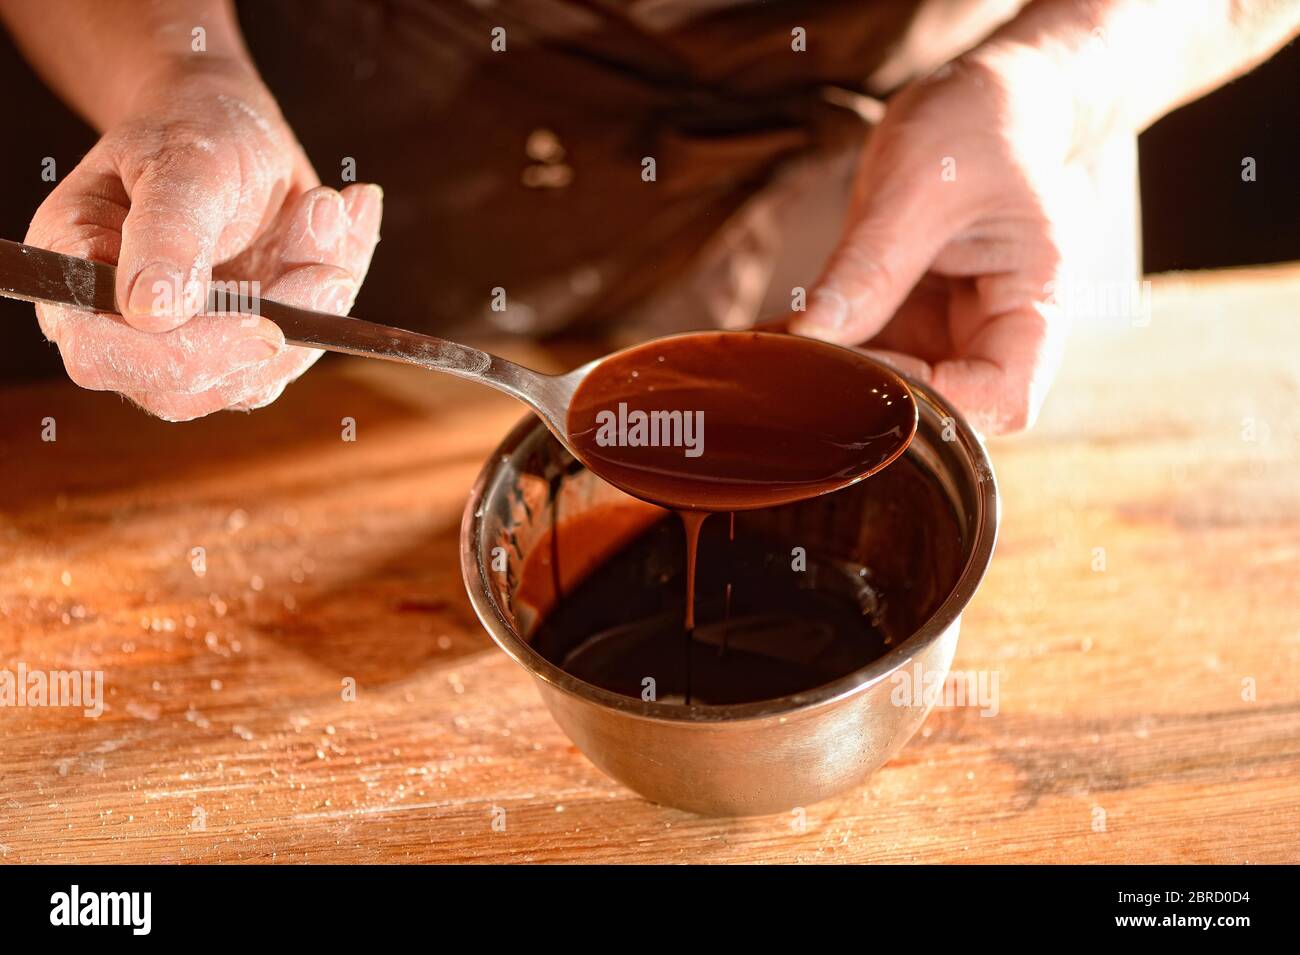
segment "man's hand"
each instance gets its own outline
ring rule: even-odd
[[[354,185],[340,193],[322,186],[267,91],[250,67],[223,67],[174,73],[146,89],[38,209],[25,240],[31,245],[118,265],[116,295],[122,319],[41,305],[36,308],[44,334],[59,346],[69,376],[84,388],[118,391],[164,419],[186,420],[224,408],[249,409],[267,404],[319,357],[320,351],[287,346],[274,323],[255,317],[200,314],[211,278],[256,282],[259,295],[298,306],[346,314],[365,275],[378,237],[383,195],[376,186]]]
[[[845,232],[804,314],[790,319],[791,330],[844,344],[865,344],[913,375],[937,386],[981,429],[995,433],[1023,429],[1033,422],[1058,363],[1066,331],[1059,304],[1077,291],[1112,292],[1102,284],[1135,282],[1137,275],[1096,268],[1107,257],[1134,260],[1136,216],[1122,224],[1103,214],[1118,189],[1132,189],[1134,182],[1104,182],[1105,168],[1153,120],[1260,62],[1295,34],[1300,23],[1300,0],[1036,0],[971,53],[897,95],[866,145]]]
[[[1024,429],[1032,423],[1059,360],[1067,329],[1053,294],[1063,279],[1071,243],[1089,214],[1085,199],[1091,192],[1085,167],[1070,161],[1071,112],[1068,97],[1030,60],[970,58],[952,64],[898,94],[865,147],[844,235],[811,297],[807,312],[790,320],[793,331],[848,345],[864,344],[911,375],[934,385],[981,429],[995,433]]]

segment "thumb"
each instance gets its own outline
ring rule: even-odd
[[[846,345],[858,344],[872,338],[885,326],[929,267],[949,237],[945,228],[947,192],[937,176],[926,175],[931,165],[923,160],[883,163],[868,154],[855,189],[857,197],[843,236],[809,297],[807,312],[792,316],[789,328],[795,333]]]
[[[127,322],[138,329],[156,332],[176,328],[204,308],[217,242],[239,204],[239,177],[229,175],[218,157],[193,144],[170,149],[144,166],[135,182],[123,178],[130,196],[130,209],[123,223],[116,292],[119,308]]]

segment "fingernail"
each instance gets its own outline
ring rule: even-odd
[[[280,342],[279,337],[258,328],[253,330],[251,336],[240,341],[234,348],[232,355],[233,360],[241,366],[263,362],[276,356],[280,349]]]
[[[357,290],[355,286],[345,281],[338,281],[326,286],[317,292],[312,305],[316,310],[341,315],[345,314],[350,308]]]
[[[347,228],[347,215],[342,198],[338,193],[331,191],[320,194],[314,199],[308,211],[307,219],[308,229],[320,249],[332,249],[342,240]]]
[[[142,269],[137,275],[131,290],[127,307],[128,313],[133,315],[163,317],[176,317],[184,314],[185,272],[168,263],[154,262]]]
[[[811,298],[811,307],[799,324],[831,330],[843,329],[848,323],[850,315],[849,303],[845,297],[837,291],[829,289],[821,289],[814,292]]]
[[[363,184],[349,191],[346,197],[347,213],[350,225],[353,229],[359,225],[368,228],[377,226],[382,211],[383,197],[383,189],[376,184]]]

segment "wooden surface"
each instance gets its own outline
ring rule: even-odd
[[[347,358],[320,366],[269,409],[176,426],[150,420],[112,395],[83,392],[64,382],[7,390],[0,399],[0,668],[103,669],[108,709],[97,721],[70,709],[0,709],[0,861],[45,861],[808,861],[1300,861],[1300,351],[1296,348],[1300,270],[1273,270],[1157,280],[1150,326],[1080,331],[1039,427],[1029,436],[991,444],[1006,511],[994,565],[965,618],[955,667],[999,674],[999,715],[963,708],[938,709],[903,752],[859,789],[796,814],[714,821],[648,804],[602,775],[558,732],[522,671],[492,646],[470,611],[459,577],[456,532],[468,488],[486,454],[520,413],[506,398],[413,370]],[[343,417],[356,419],[357,441],[340,440]],[[56,442],[40,440],[44,417],[56,419]],[[205,548],[205,575],[192,569],[194,547]],[[356,701],[340,699],[344,679],[356,680]],[[504,810],[505,831],[493,829],[494,807]]]

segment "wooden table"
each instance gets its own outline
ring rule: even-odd
[[[468,488],[487,453],[521,412],[499,395],[402,367],[345,358],[320,366],[269,409],[176,426],[149,419],[113,395],[83,392],[63,381],[8,390],[0,400],[0,668],[103,670],[107,709],[97,720],[70,709],[0,708],[0,861],[43,861],[614,861],[619,862],[848,861],[1300,861],[1300,360],[1296,313],[1300,271],[1293,268],[1156,279],[1150,326],[1080,330],[1041,422],[1030,436],[992,442],[1006,509],[994,565],[965,617],[956,667],[998,672],[1001,696],[996,718],[969,708],[938,709],[903,752],[859,789],[795,815],[709,821],[647,803],[596,771],[554,726],[524,673],[493,647],[470,611],[459,576],[456,531]],[[341,440],[343,418],[356,420],[356,441]],[[54,418],[57,441],[42,441],[43,418]]]

